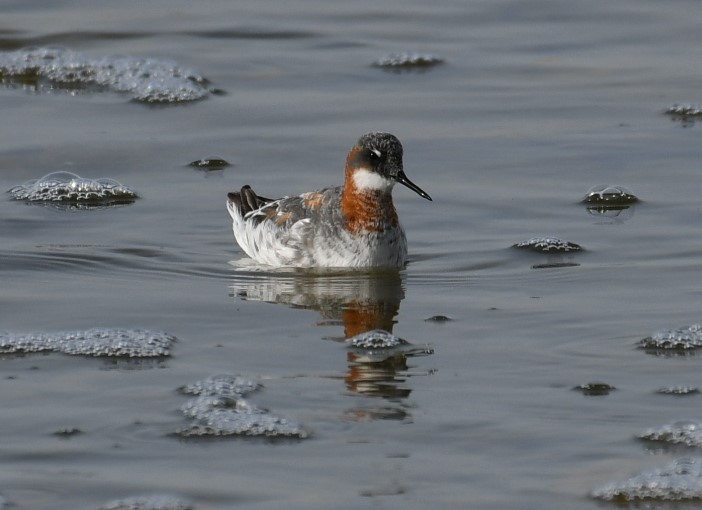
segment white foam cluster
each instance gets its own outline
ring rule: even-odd
[[[183,414],[194,421],[176,432],[184,437],[211,436],[256,436],[306,438],[308,434],[302,426],[291,420],[272,414],[266,410],[258,408],[242,397],[260,387],[256,382],[238,376],[224,375],[217,375],[180,388],[183,393],[197,395],[180,408]]]
[[[81,355],[99,357],[119,357],[142,358],[169,356],[171,348],[177,338],[160,331],[112,328],[90,328],[92,329],[49,333],[22,333],[0,332],[0,353],[27,353],[47,351],[52,351],[72,355]]]
[[[516,244],[513,246],[521,249],[526,249],[534,251],[547,253],[558,252],[565,252],[578,251],[583,250],[581,246],[577,244],[554,237],[534,237]]]
[[[697,394],[700,392],[699,388],[690,386],[669,386],[667,387],[663,387],[658,390],[657,389],[657,393],[667,395],[684,396]]]
[[[649,337],[643,339],[638,343],[642,348],[647,349],[673,350],[684,351],[696,349],[702,347],[702,324],[693,325],[670,330],[662,330]]]
[[[177,432],[186,437],[197,436],[226,436],[231,435],[281,437],[295,437],[304,438],[307,434],[298,424],[285,418],[277,416],[256,407],[243,399],[233,399],[210,397],[198,397],[181,408],[186,417],[193,418],[195,422]]]
[[[661,468],[639,474],[622,482],[608,484],[592,492],[592,496],[596,498],[617,503],[642,503],[648,501],[655,501],[668,502],[698,500],[702,499],[702,459],[696,458],[683,458],[675,461]]]
[[[585,396],[605,396],[616,390],[616,387],[604,382],[595,381],[576,386],[572,389],[582,392]]]
[[[70,172],[61,171],[48,174],[41,178],[28,181],[9,190],[15,199],[36,202],[64,203],[94,205],[104,205],[133,202],[137,197],[136,193],[128,187],[112,179],[104,178],[94,180],[82,177]]]
[[[674,104],[666,109],[665,113],[673,115],[692,116],[697,116],[702,115],[702,105],[698,104],[690,103],[683,103],[681,104]]]
[[[260,388],[258,383],[250,379],[239,376],[235,376],[224,374],[209,377],[191,384],[181,387],[180,391],[185,394],[191,395],[208,396],[234,397],[235,398],[244,396]]]
[[[109,502],[99,507],[99,510],[193,510],[194,506],[189,502],[177,497],[168,495],[149,495],[143,496],[130,497]]]
[[[351,347],[363,349],[385,349],[408,345],[407,341],[387,331],[379,329],[371,330],[346,339],[346,343]]]
[[[377,60],[374,64],[375,66],[389,68],[402,68],[425,67],[431,67],[443,63],[443,59],[435,55],[427,53],[407,52],[395,53],[387,55]]]
[[[640,434],[639,437],[644,440],[664,442],[669,444],[682,445],[693,447],[698,447],[702,446],[702,424],[698,422],[686,421],[681,421],[655,428],[648,429]]]
[[[162,59],[108,56],[104,57],[96,57],[63,48],[51,47],[33,47],[10,52],[0,52],[0,82],[28,85],[42,92],[50,92],[63,89],[73,91],[80,88],[93,89],[103,89],[130,94],[133,100],[151,103],[173,103],[197,100],[210,95],[205,78],[194,70],[182,67],[174,62]]]
[[[583,200],[583,203],[603,205],[626,205],[634,203],[639,200],[637,196],[624,186],[618,185],[612,185],[603,184],[594,186],[588,190]]]

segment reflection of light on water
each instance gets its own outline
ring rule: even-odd
[[[366,332],[367,342],[348,343],[348,370],[344,379],[349,390],[355,393],[392,399],[404,399],[411,393],[410,389],[403,386],[408,368],[407,359],[416,356],[424,356],[434,352],[429,348],[416,346],[398,339],[391,334],[404,292],[403,274],[396,270],[352,271],[329,270],[273,269],[243,262],[236,262],[237,271],[229,287],[230,296],[241,299],[261,301],[318,311],[324,320],[319,325],[339,325],[343,327],[343,340],[360,339]],[[389,338],[397,339],[397,342],[382,343]],[[368,411],[363,411],[362,416],[368,416]],[[377,416],[384,416],[388,413],[378,413]]]
[[[549,269],[571,267],[576,267],[580,265],[579,263],[575,262],[574,257],[570,256],[566,257],[561,255],[550,255],[546,262],[532,265],[531,268],[534,269]]]
[[[589,206],[585,208],[589,214],[596,217],[600,220],[598,223],[603,224],[620,224],[633,218],[635,210],[635,206]]]

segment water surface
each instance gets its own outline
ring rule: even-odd
[[[659,330],[700,323],[699,126],[662,113],[675,102],[700,102],[698,54],[702,13],[697,2],[446,2],[439,4],[405,1],[340,4],[295,1],[284,4],[155,2],[143,5],[71,2],[9,2],[0,21],[0,51],[59,45],[97,58],[119,56],[172,60],[205,76],[215,93],[199,101],[153,106],[111,90],[35,90],[11,82],[0,88],[0,190],[59,170],[94,179],[109,177],[137,191],[139,199],[121,206],[73,210],[16,201],[8,194],[0,202],[0,328],[10,332],[57,332],[98,327],[163,330],[179,338],[169,358],[133,360],[67,356],[57,353],[2,356],[0,494],[15,508],[96,508],[114,499],[164,493],[188,499],[196,509],[284,507],[309,508],[601,508],[592,490],[700,451],[653,448],[636,438],[642,431],[682,419],[699,419],[697,394],[681,397],[657,393],[662,386],[702,386],[699,355],[661,356],[636,348],[637,341]],[[435,198],[431,204],[398,187],[394,197],[410,242],[410,265],[399,273],[316,274],[252,269],[234,242],[225,206],[226,192],[249,183],[265,197],[297,193],[341,182],[344,157],[359,135],[370,130],[388,130],[403,140],[407,175]],[[263,384],[254,404],[301,423],[311,432],[307,439],[216,438],[188,441],[173,435],[183,425],[181,386],[221,373],[242,374]],[[350,351],[342,340],[362,330],[381,327],[434,353],[371,363]],[[624,185],[642,200],[617,216],[592,213],[580,201],[593,185]],[[554,236],[583,246],[583,252],[559,255],[523,252],[511,246],[536,236]],[[442,65],[397,71],[372,65],[386,55],[414,51],[442,57]],[[192,160],[217,157],[233,165],[207,172],[187,166]],[[603,396],[587,396],[572,387],[598,381],[617,388]],[[426,321],[439,314],[452,321]]]

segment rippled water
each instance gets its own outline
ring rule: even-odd
[[[78,81],[52,80],[44,72],[0,73],[0,189],[7,190],[55,172],[69,172],[91,183],[119,183],[137,195],[137,200],[67,208],[7,195],[0,202],[0,330],[47,341],[64,332],[153,331],[177,338],[166,357],[68,356],[59,352],[1,353],[0,508],[113,508],[133,504],[178,508],[483,508],[596,509],[645,494],[658,505],[681,494],[698,495],[700,444],[688,439],[669,445],[658,436],[696,437],[702,371],[694,337],[679,340],[690,348],[667,348],[701,321],[698,106],[701,7],[695,2],[422,2],[177,3],[158,0],[147,3],[9,2],[0,19],[0,51],[7,55],[30,47],[79,55]],[[394,197],[409,240],[411,263],[401,272],[307,272],[256,267],[234,246],[225,194],[248,183],[264,196],[291,194],[340,183],[345,155],[359,135],[370,130],[390,130],[404,143],[406,174],[434,198],[431,204],[398,187]],[[181,437],[191,418],[183,408],[206,420],[242,409],[298,425],[306,437]],[[161,70],[187,70],[203,93],[199,100],[148,102],[135,90],[173,99],[141,67],[145,61]],[[178,389],[223,373],[261,385],[243,404],[230,395],[201,402]],[[353,348],[345,340],[373,329],[387,330],[410,343],[395,351]],[[538,238],[568,241],[582,250],[546,252],[513,249],[513,245]],[[123,74],[102,73],[100,83],[84,78],[106,62],[139,76],[138,88],[116,86]],[[583,196],[609,189],[638,197],[638,201],[590,204]],[[201,159],[224,163],[190,166]]]

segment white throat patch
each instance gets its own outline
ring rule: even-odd
[[[396,182],[386,178],[376,172],[374,172],[365,168],[359,168],[354,171],[353,176],[354,183],[357,188],[361,190],[369,190],[390,191]]]

